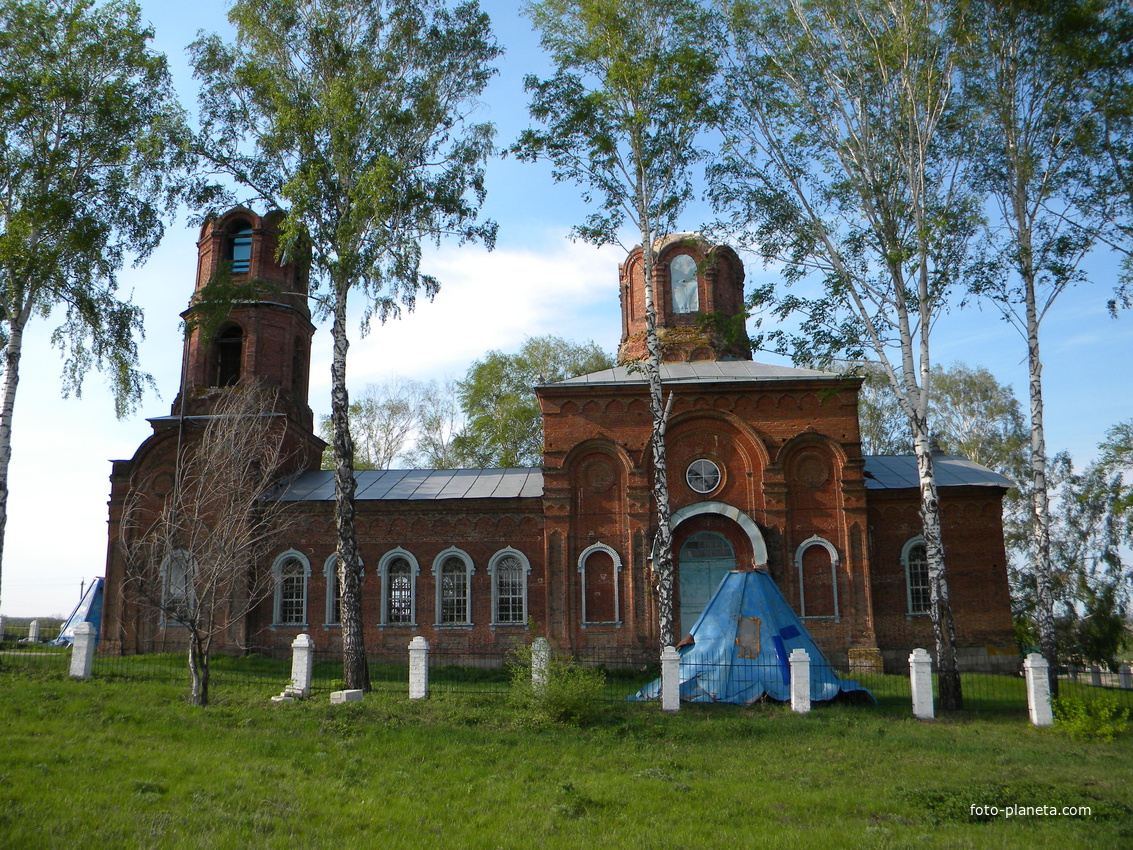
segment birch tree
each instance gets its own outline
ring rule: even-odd
[[[179,449],[174,490],[157,504],[145,486],[133,487],[127,497],[120,526],[120,543],[125,565],[124,591],[138,595],[159,616],[166,631],[184,630],[188,644],[188,664],[191,684],[190,703],[203,706],[209,704],[210,660],[213,641],[226,630],[239,628],[245,617],[266,599],[275,585],[271,571],[263,568],[288,525],[288,503],[269,499],[288,465],[283,442],[286,432],[283,414],[273,413],[272,393],[256,384],[223,390],[203,429],[191,434]]]
[[[623,229],[642,245],[647,355],[640,365],[647,381],[652,427],[651,448],[654,504],[656,513],[654,576],[661,647],[674,644],[672,537],[665,448],[666,408],[660,377],[661,350],[657,333],[653,281],[656,239],[675,230],[678,217],[692,197],[691,170],[702,154],[696,139],[711,116],[711,83],[716,74],[714,18],[694,0],[544,0],[525,6],[556,68],[549,80],[527,77],[531,115],[544,128],[527,130],[513,149],[525,160],[550,159],[555,180],[575,182],[595,211],[572,230],[573,236],[597,245],[622,242]]]
[[[349,398],[346,385],[348,298],[354,291],[364,300],[363,333],[375,316],[384,321],[413,306],[419,291],[432,298],[439,282],[422,269],[422,242],[450,237],[494,243],[495,226],[475,221],[484,196],[483,163],[493,151],[491,125],[473,121],[478,97],[494,72],[491,64],[499,54],[488,20],[474,0],[449,8],[436,0],[271,0],[237,0],[228,15],[237,32],[235,45],[226,44],[216,35],[202,37],[191,46],[192,63],[202,84],[200,154],[255,199],[287,214],[280,238],[282,252],[309,245],[316,313],[332,318],[332,417],[337,538],[345,687],[369,690],[361,611],[361,570],[354,524],[354,447],[349,428]]]
[[[1051,517],[1040,338],[1043,322],[1064,290],[1086,279],[1081,266],[1105,220],[1105,209],[1093,196],[1097,166],[1102,157],[1100,119],[1093,96],[1105,85],[1106,70],[1096,55],[1103,29],[1102,6],[1090,0],[1052,0],[1038,7],[1024,1],[971,3],[969,25],[981,36],[972,40],[965,69],[965,88],[978,128],[969,147],[979,188],[986,190],[996,213],[990,235],[996,260],[975,283],[975,289],[997,307],[1026,346],[1029,379],[1030,443],[1031,550],[1027,557],[1036,582],[1035,616],[1042,652],[1052,669],[1051,686],[1057,694],[1054,573],[1051,549]]]
[[[958,709],[962,701],[929,430],[931,331],[965,265],[976,220],[976,203],[967,191],[967,177],[950,151],[950,125],[956,118],[957,43],[940,6],[930,0],[775,0],[759,5],[738,0],[726,6],[732,39],[724,85],[731,107],[721,159],[712,171],[714,201],[729,214],[732,229],[770,261],[782,263],[790,291],[780,297],[774,311],[783,318],[801,313],[803,330],[794,336],[780,328],[777,338],[803,360],[818,364],[837,356],[860,360],[867,351],[885,375],[908,424],[917,461],[942,709]]]
[[[183,160],[177,142],[183,126],[164,57],[147,47],[153,32],[142,25],[136,4],[115,1],[98,6],[89,0],[0,0],[0,331],[2,382],[0,386],[0,561],[6,525],[14,411],[26,330],[33,319],[62,318],[51,339],[63,354],[63,393],[80,395],[84,376],[92,367],[107,374],[120,418],[135,407],[150,379],[138,369],[137,340],[142,334],[142,312],[117,292],[117,274],[128,257],[139,263],[161,242],[164,218],[173,214],[179,189],[175,179]]]

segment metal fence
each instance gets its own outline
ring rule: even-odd
[[[529,675],[518,655],[488,656],[432,650],[429,655],[429,681],[431,693],[506,699],[511,692],[512,675]],[[961,676],[965,713],[999,713],[1027,715],[1026,689],[1021,664],[964,671]],[[279,693],[291,680],[291,659],[264,651],[237,656],[213,655],[210,666],[212,687],[232,685],[262,686],[267,693]],[[91,673],[97,678],[184,682],[188,681],[187,654],[179,651],[123,656],[96,655]],[[604,671],[604,685],[599,699],[609,703],[623,703],[660,677],[659,664],[632,664],[615,655],[577,654],[572,659],[576,664]],[[1089,701],[1103,694],[1113,695],[1119,708],[1133,709],[1133,694],[1128,675],[1063,667],[1059,672],[1059,694]],[[855,680],[872,694],[880,710],[903,714],[910,712],[911,694],[909,675],[830,668],[839,678]],[[22,643],[10,639],[0,644],[0,666],[65,674],[69,668],[71,648]],[[368,661],[372,690],[408,697],[409,665],[407,653],[396,656],[373,657]],[[342,663],[340,654],[317,650],[313,661],[312,691],[321,695],[343,688]],[[783,665],[769,665],[767,669],[748,670],[744,675],[785,683]],[[817,664],[812,663],[812,681],[823,673]],[[699,670],[709,676],[716,672],[701,662]],[[934,671],[934,692],[939,700],[939,680]],[[695,671],[683,670],[682,678]]]

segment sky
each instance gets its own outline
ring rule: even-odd
[[[128,459],[152,430],[145,417],[167,415],[178,388],[181,350],[179,313],[186,308],[195,277],[197,230],[187,224],[187,211],[167,229],[163,243],[141,268],[127,268],[120,274],[120,289],[145,310],[145,337],[140,346],[142,367],[155,379],[157,392],[148,392],[137,413],[119,421],[102,375],[89,374],[80,399],[60,397],[60,354],[50,346],[52,320],[34,319],[27,332],[14,415],[8,525],[5,535],[0,613],[11,616],[67,614],[79,600],[81,584],[105,573],[110,459]],[[442,281],[434,302],[419,300],[416,310],[360,336],[357,322],[352,326],[347,378],[351,393],[395,376],[419,379],[459,377],[490,349],[517,351],[525,337],[552,333],[580,342],[592,339],[613,353],[619,340],[618,265],[626,251],[614,245],[600,249],[568,240],[570,228],[584,219],[586,208],[573,184],[554,184],[549,169],[506,158],[489,164],[484,216],[499,222],[499,237],[492,253],[476,245],[428,250],[424,270]],[[1133,312],[1111,319],[1106,310],[1118,266],[1113,257],[1097,255],[1088,264],[1091,283],[1064,293],[1043,324],[1044,384],[1048,450],[1069,450],[1077,462],[1089,461],[1108,427],[1133,415]],[[480,0],[505,51],[497,75],[482,99],[481,120],[494,122],[501,146],[513,141],[528,124],[523,75],[548,73],[548,63],[518,4],[509,0]],[[933,334],[933,361],[947,366],[957,361],[988,367],[1026,406],[1027,380],[1025,341],[990,308],[969,307],[943,316]],[[230,37],[224,0],[199,0],[189,5],[152,0],[140,4],[155,33],[153,48],[167,54],[182,105],[195,116],[197,89],[184,50],[201,29]],[[330,412],[330,344],[327,324],[316,331],[312,354],[310,402],[317,417]],[[744,253],[749,284],[776,279],[757,257]],[[705,204],[691,205],[679,229],[696,231],[710,216]],[[757,359],[784,363],[779,357],[756,354]]]

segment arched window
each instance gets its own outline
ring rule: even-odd
[[[325,625],[340,625],[341,593],[338,578],[338,559],[334,553],[326,560],[324,568],[326,599]]]
[[[604,543],[596,543],[583,550],[578,559],[578,570],[581,576],[582,625],[610,624],[620,626],[619,611],[619,585],[618,578],[622,565],[620,557],[614,549]]]
[[[325,562],[324,571],[326,594],[326,614],[325,625],[341,625],[341,611],[342,589],[339,581],[338,562],[337,555],[332,553]],[[364,570],[360,575],[364,578]]]
[[[919,535],[905,542],[902,552],[901,558],[906,574],[908,611],[909,615],[929,613],[931,601],[927,553],[924,537]]]
[[[309,561],[298,550],[291,549],[277,557],[272,568],[275,586],[274,603],[274,625],[306,626],[307,583],[311,571]]]
[[[239,381],[241,373],[243,332],[239,326],[232,325],[220,331],[215,340],[215,379],[213,385],[219,387],[233,386]]]
[[[294,342],[294,346],[292,354],[292,390],[295,395],[301,396],[303,387],[306,379],[305,373],[306,347],[302,338],[297,336]]]
[[[800,544],[795,553],[795,563],[798,574],[799,588],[799,617],[821,617],[838,619],[839,613],[837,586],[837,574],[840,558],[836,548],[824,538],[814,535]]]
[[[382,585],[381,624],[387,626],[415,627],[415,589],[416,579],[419,569],[417,559],[409,552],[401,548],[397,548],[385,554],[379,563],[379,570]]]
[[[527,621],[527,577],[530,571],[530,565],[526,557],[516,549],[509,547],[496,553],[489,562],[488,571],[492,579],[493,611],[493,625],[525,625]]]
[[[189,553],[182,550],[176,550],[168,555],[163,561],[161,568],[162,586],[162,609],[163,620],[176,623],[184,623],[191,617],[195,595],[194,586],[195,563]]]
[[[229,226],[228,234],[227,258],[230,263],[230,271],[234,274],[243,274],[249,272],[252,243],[252,228],[246,221],[236,221]]]
[[[686,254],[681,254],[672,259],[669,266],[673,313],[690,313],[699,311],[699,303],[697,269],[696,261],[690,256]]]
[[[472,560],[468,554],[455,547],[451,547],[438,555],[433,564],[433,570],[436,587],[436,625],[443,627],[468,627],[472,626],[471,611],[471,576],[475,572]]]

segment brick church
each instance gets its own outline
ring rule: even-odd
[[[861,454],[857,400],[860,378],[753,362],[746,339],[728,341],[709,329],[708,315],[734,317],[743,312],[743,265],[733,251],[686,234],[660,242],[653,282],[664,354],[663,385],[673,397],[667,444],[677,582],[676,623],[687,633],[722,577],[732,569],[766,569],[832,662],[870,668],[902,666],[912,646],[933,647],[915,460],[911,457],[866,457]],[[423,634],[437,651],[498,657],[527,635],[530,622],[564,652],[629,661],[656,659],[658,642],[651,574],[653,530],[648,404],[643,373],[623,366],[535,388],[545,420],[543,468],[361,471],[357,473],[357,535],[364,566],[363,617],[368,651],[375,656],[402,653],[413,636]],[[132,653],[177,640],[176,629],[124,593],[120,527],[125,502],[132,491],[159,502],[172,490],[178,432],[208,416],[218,394],[251,380],[272,386],[285,421],[294,467],[282,496],[298,520],[271,560],[256,566],[274,576],[274,593],[226,633],[227,649],[282,650],[304,631],[324,650],[338,647],[332,472],[319,470],[323,442],[315,436],[307,389],[311,338],[307,268],[276,261],[277,219],[237,208],[201,228],[192,315],[209,283],[219,278],[252,284],[263,297],[237,303],[207,340],[194,330],[185,344],[182,385],[169,415],[150,419],[154,431],[130,460],[113,461],[103,651]],[[961,457],[936,455],[951,594],[962,663],[1015,653],[1001,515],[1008,479]],[[619,363],[644,356],[643,254],[638,247],[618,270],[623,325]]]

